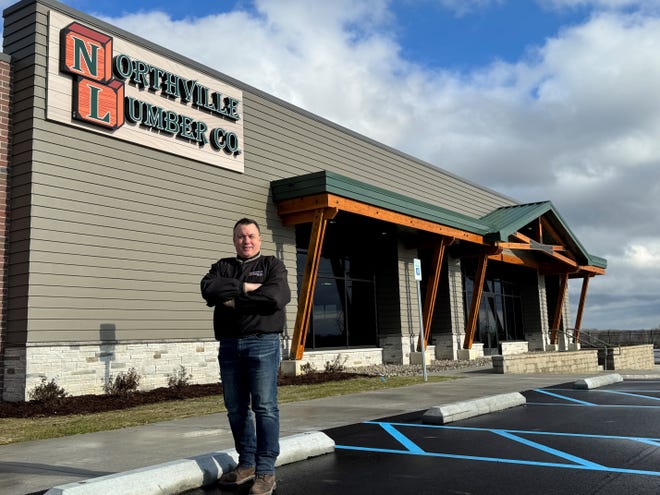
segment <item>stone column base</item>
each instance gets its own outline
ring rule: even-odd
[[[473,360],[479,358],[484,357],[483,348],[483,343],[473,343],[471,349],[459,349],[457,355],[458,353],[458,359],[463,361],[468,360]]]
[[[305,363],[305,361],[299,360],[282,360],[280,364],[280,370],[282,375],[287,377],[292,376],[299,376],[303,374],[302,367]]]
[[[427,365],[431,363],[435,358],[435,346],[427,346],[424,357]],[[410,365],[422,365],[422,352],[410,352]]]

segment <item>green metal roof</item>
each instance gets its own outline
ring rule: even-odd
[[[327,193],[362,202],[371,205],[384,208],[392,211],[477,234],[484,235],[490,231],[488,225],[474,218],[412,198],[324,170],[322,171],[291,178],[282,179],[271,182],[271,188],[274,201],[277,202],[311,195]]]
[[[583,264],[605,268],[607,267],[607,261],[603,258],[589,254],[550,201],[540,202],[501,207],[479,219],[492,227],[491,231],[484,237],[487,242],[506,241],[511,235],[542,216],[544,216],[563,238],[562,241],[567,242],[576,254],[583,256]]]
[[[478,219],[437,206],[325,170],[300,176],[271,181],[271,189],[274,201],[278,203],[287,200],[325,193],[339,196],[371,205],[483,236],[486,242],[508,241],[509,236],[543,215],[578,255],[582,257],[583,264],[604,268],[608,265],[604,258],[590,255],[575,236],[550,201],[532,203],[501,207]]]
[[[481,220],[491,226],[491,230],[487,236],[489,241],[493,242],[498,241],[504,241],[508,240],[509,236],[552,209],[552,204],[548,201],[543,202],[515,205],[508,207],[501,207],[482,217]]]

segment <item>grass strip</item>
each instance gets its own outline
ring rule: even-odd
[[[0,419],[0,445],[35,440],[41,440],[79,434],[111,430],[197,416],[220,413],[225,411],[220,394],[198,398],[157,403],[119,410],[84,415],[57,416],[38,418],[8,418]],[[306,385],[289,385],[280,387],[278,392],[280,404],[305,400],[383,389],[401,387],[424,383],[420,376],[396,376],[392,377],[365,377]],[[443,381],[456,378],[448,376],[428,376],[428,382]]]

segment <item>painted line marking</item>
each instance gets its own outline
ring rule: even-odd
[[[595,468],[603,468],[604,466],[590,461],[544,445],[520,437],[505,430],[491,430],[492,432],[501,436],[520,443],[567,460],[586,467]]]
[[[660,401],[660,397],[657,397],[640,394],[622,391],[606,390],[601,390],[600,392],[609,394],[613,394],[627,396],[652,400],[656,401]]]
[[[407,437],[397,430],[392,423],[378,423],[383,429],[393,437],[406,448],[409,452],[414,453],[423,454],[425,451],[418,446]]]
[[[583,434],[578,433],[550,432],[534,430],[495,429],[489,428],[474,427],[451,425],[438,425],[410,423],[398,423],[396,422],[390,423],[375,421],[367,421],[362,424],[375,424],[373,425],[389,424],[398,427],[427,428],[432,429],[446,429],[481,432],[504,431],[514,434],[540,435],[566,437],[604,439],[623,440],[630,440],[637,441],[642,440],[656,442],[660,442],[660,438],[638,437],[632,437],[617,435]]]
[[[485,457],[427,452],[423,454],[416,454],[406,450],[383,449],[342,445],[336,445],[335,449],[347,450],[410,455],[419,455],[432,457],[479,461],[534,466],[549,467],[593,471],[608,472],[626,474],[660,476],[660,472],[656,471],[635,470],[619,468],[588,466],[576,464],[571,464],[553,463],[511,459]]]
[[[650,405],[637,405],[615,404],[587,404],[588,407],[609,408],[615,408],[638,409],[659,409],[660,406]],[[567,404],[536,402],[527,402],[527,406],[544,406],[567,407],[584,407],[584,404]]]
[[[660,476],[660,471],[638,470],[605,466],[520,437],[519,435],[536,435],[607,439],[628,440],[660,448],[660,439],[640,437],[630,437],[610,435],[576,434],[571,433],[500,429],[496,429],[447,425],[436,425],[380,422],[376,421],[368,421],[363,424],[378,425],[391,435],[404,446],[407,450],[386,449],[345,445],[335,445],[336,449],[421,456],[523,465],[572,469],[640,475]],[[572,463],[557,463],[532,461],[521,459],[513,459],[432,452],[426,452],[409,439],[395,427],[406,427],[489,432],[567,460]]]
[[[656,447],[660,447],[660,440],[656,440],[643,438],[637,438],[635,440],[641,443],[647,444]]]
[[[536,389],[533,391],[543,394],[564,400],[577,403],[582,405],[591,406],[596,406],[596,404],[591,403],[584,401],[572,398],[567,396],[554,393],[541,389]]]
[[[619,389],[613,390],[604,388],[584,389],[566,388],[552,387],[548,387],[543,390],[560,391],[571,392],[594,393],[607,393],[615,391],[626,392],[633,394],[637,394],[640,390],[632,389]],[[660,393],[660,390],[650,389],[652,390],[644,390],[644,392],[649,393]]]

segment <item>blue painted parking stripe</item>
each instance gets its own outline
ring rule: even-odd
[[[418,446],[408,438],[396,429],[392,423],[375,423],[378,424],[401,444],[408,449],[408,451],[412,453],[423,454],[425,451]]]
[[[615,468],[603,466],[589,466],[574,464],[553,463],[501,458],[438,453],[432,452],[426,452],[422,454],[418,454],[405,450],[384,449],[343,445],[336,445],[334,449],[345,450],[360,451],[408,455],[419,455],[429,457],[456,459],[522,465],[559,468],[566,469],[608,472],[615,473],[654,476],[660,476],[660,471],[635,470],[631,469]]]
[[[590,393],[608,392],[612,390],[608,389],[599,388],[589,389],[582,389],[568,388],[552,387],[548,387],[543,390],[558,391],[569,391],[573,392],[578,391]],[[638,391],[635,389],[616,389],[619,391],[634,393]],[[649,390],[645,390],[645,392],[652,393],[660,393],[660,389],[653,389]]]
[[[503,437],[539,450],[573,462],[580,465],[593,468],[602,468],[603,466],[580,457],[575,456],[567,453],[523,438],[513,434],[506,430],[494,429],[492,432]]]
[[[523,430],[507,430],[520,434],[534,435],[557,436],[563,437],[586,438],[617,440],[627,440],[653,444],[660,446],[657,442],[660,442],[660,439],[640,437],[632,437],[612,435],[582,434],[558,432],[529,431]]]
[[[420,428],[461,430],[482,432],[499,431],[503,431],[514,434],[539,435],[565,437],[604,439],[642,441],[646,443],[653,442],[660,442],[660,438],[631,437],[616,435],[583,434],[577,433],[555,432],[550,432],[535,430],[493,429],[488,428],[472,427],[452,425],[438,425],[410,423],[388,423],[373,421],[368,421],[363,424],[390,424],[396,426],[400,426]]]
[[[649,439],[643,438],[637,438],[633,440],[635,440],[641,443],[643,443],[656,447],[660,447],[660,441],[656,440]]]
[[[660,439],[639,437],[630,437],[609,435],[580,434],[557,432],[546,432],[535,430],[522,430],[496,429],[447,425],[437,425],[368,421],[363,424],[372,424],[380,426],[405,446],[407,450],[385,449],[343,445],[335,445],[337,449],[403,454],[493,462],[550,467],[580,469],[621,473],[660,476],[660,471],[636,470],[610,467],[602,465],[532,441],[521,437],[518,435],[536,435],[625,440],[642,443],[656,447],[660,447]],[[420,448],[398,430],[395,427],[405,427],[490,432],[561,458],[571,462],[572,464],[542,462],[505,458],[496,458],[432,452],[427,452]]]
[[[657,397],[645,395],[629,392],[622,391],[608,390],[602,390],[599,392],[605,393],[621,395],[627,396],[631,396],[637,398],[641,398],[653,400],[658,401],[660,401],[660,397]]]
[[[582,405],[591,406],[595,406],[595,404],[584,401],[579,400],[574,398],[563,395],[558,394],[541,389],[535,389],[536,392],[548,395],[554,397],[562,399],[568,401],[577,403]]]
[[[641,409],[660,409],[660,405],[642,405],[620,404],[587,404],[588,407],[609,408]],[[565,404],[542,402],[529,402],[529,401],[525,404],[528,406],[543,406],[566,407],[583,407],[583,404]]]

